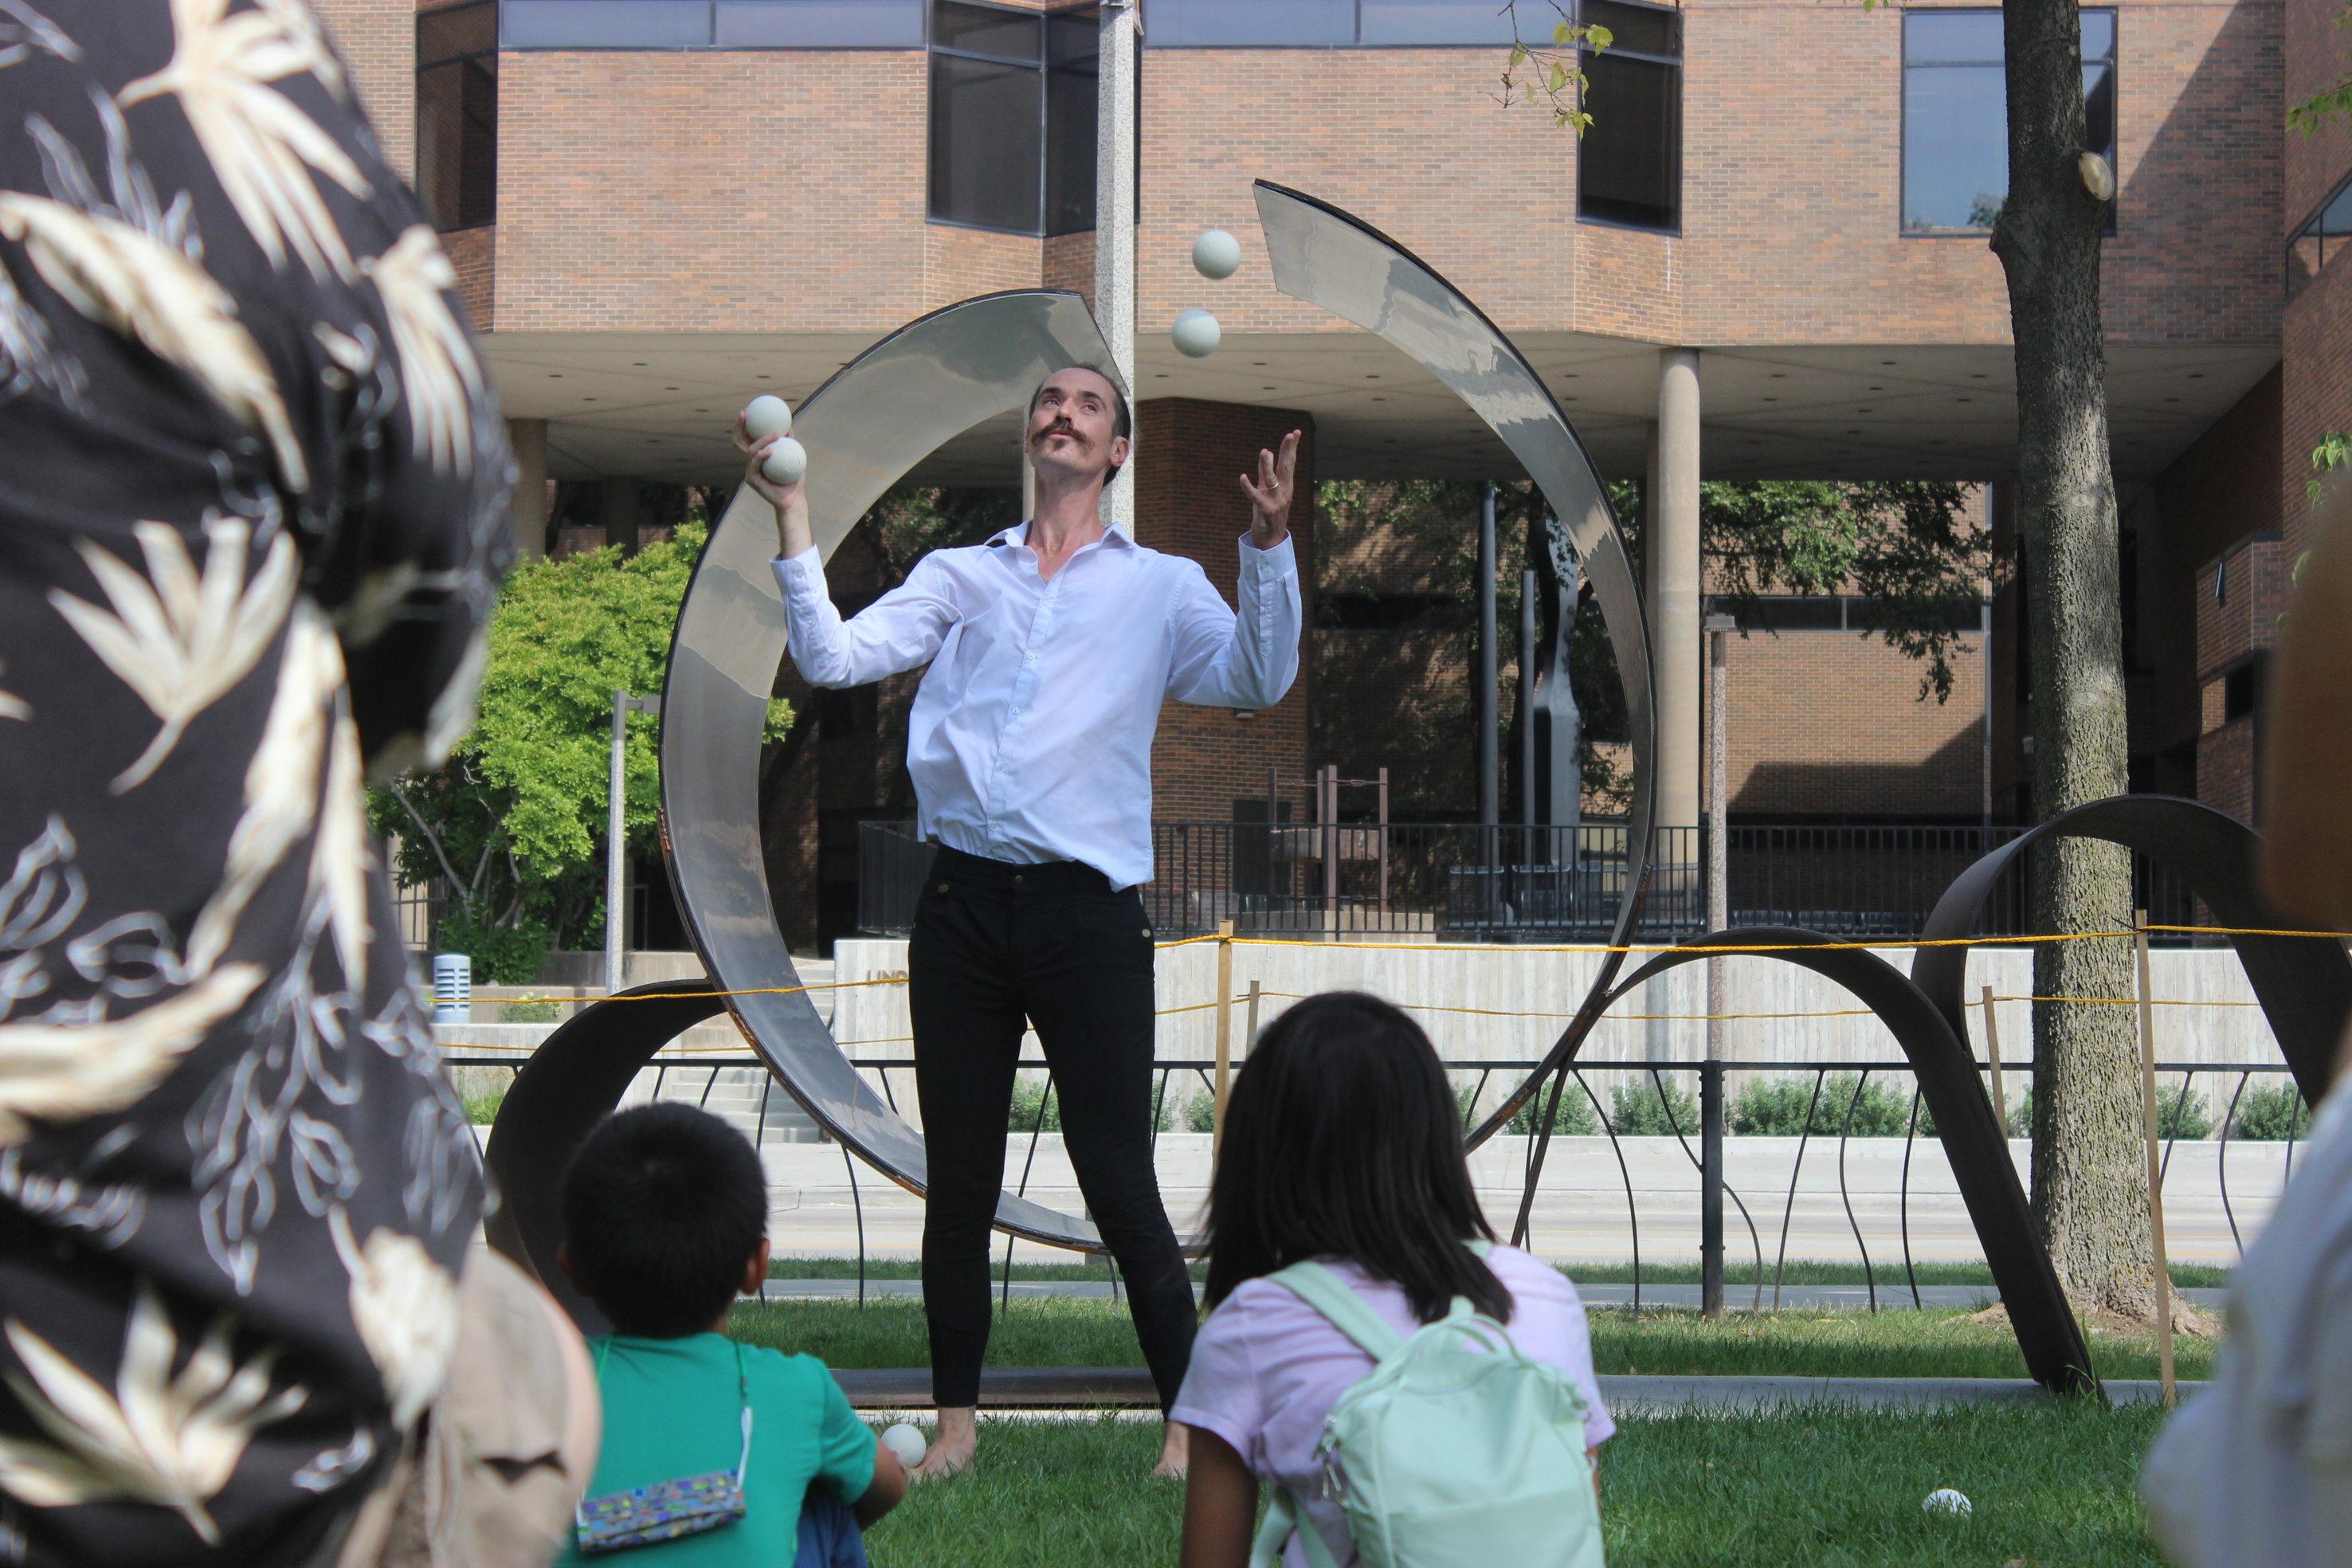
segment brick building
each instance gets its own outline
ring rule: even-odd
[[[1381,342],[1275,292],[1256,241],[1249,182],[1264,176],[1346,206],[1415,249],[1509,331],[1550,384],[1606,474],[1645,483],[1669,521],[1703,478],[1937,478],[1981,483],[2003,548],[2015,433],[2006,291],[1984,229],[2003,186],[1998,10],[1977,5],[1832,8],[1809,0],[1583,5],[1618,40],[1591,63],[1597,126],[1580,144],[1539,110],[1494,98],[1510,25],[1493,0],[1147,0],[1139,181],[1138,514],[1144,542],[1193,554],[1229,592],[1244,510],[1230,477],[1287,427],[1307,432],[1301,468],[1317,479],[1511,479],[1509,458],[1464,407]],[[1016,0],[319,0],[394,161],[411,171],[442,227],[513,423],[532,532],[546,520],[545,480],[604,487],[606,527],[633,539],[639,482],[729,483],[728,418],[756,390],[799,399],[873,340],[924,310],[992,289],[1092,285],[1093,14]],[[2251,812],[2262,663],[2302,531],[2311,447],[2352,419],[2352,304],[2333,252],[2352,236],[2352,130],[2290,135],[2284,108],[2334,79],[2344,58],[2333,0],[2127,0],[2085,12],[2086,107],[2119,176],[2105,273],[2114,457],[2123,500],[2134,782]],[[2013,586],[1997,594],[1948,704],[1918,703],[1916,668],[1882,646],[1826,626],[1735,647],[1731,806],[1748,818],[1957,822],[2030,815],[2022,762],[2031,735]],[[778,761],[770,832],[780,887],[840,854],[841,825],[892,806],[889,694],[808,704],[818,723]],[[1155,762],[1159,816],[1228,820],[1265,776],[1342,760],[1341,724],[1316,724],[1309,681],[1268,714],[1171,710]],[[1697,816],[1698,595],[1659,590],[1666,818]],[[995,421],[945,447],[914,476],[934,485],[1013,485],[1019,462],[1010,425]],[[1191,237],[1214,226],[1244,238],[1243,271],[1211,284],[1188,266]],[[1192,305],[1216,311],[1224,343],[1201,362],[1176,354],[1166,324]],[[868,567],[844,557],[834,585],[851,604]]]

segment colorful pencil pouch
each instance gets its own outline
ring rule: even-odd
[[[583,1555],[604,1554],[662,1542],[718,1529],[741,1520],[748,1512],[743,1486],[753,1425],[740,1343],[737,1352],[741,1412],[742,1450],[733,1471],[715,1471],[583,1499],[575,1512],[575,1536]],[[609,1342],[599,1354],[599,1373]]]

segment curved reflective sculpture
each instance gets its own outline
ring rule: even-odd
[[[889,1178],[919,1195],[927,1179],[922,1139],[851,1067],[801,984],[773,910],[764,868],[758,801],[759,756],[766,711],[786,641],[780,595],[770,566],[777,542],[772,508],[743,488],[714,530],[682,604],[664,690],[661,767],[665,855],[690,935],[746,1038],[782,1085],[824,1128]],[[986,419],[1024,406],[1035,385],[1053,371],[1081,361],[1108,367],[1110,357],[1081,296],[1065,291],[1026,290],[976,298],[923,317],[874,345],[815,392],[797,413],[793,432],[809,452],[808,497],[818,547],[826,556],[885,490],[941,444]],[[1091,1223],[1007,1194],[1001,1196],[996,1224],[1022,1237],[1058,1246],[1099,1249]]]
[[[490,1246],[536,1276],[587,1335],[610,1332],[610,1324],[594,1304],[573,1289],[555,1260],[563,1236],[560,1207],[562,1177],[572,1155],[598,1121],[613,1110],[637,1074],[670,1039],[725,1010],[707,979],[644,984],[583,1009],[550,1034],[520,1069],[496,1115],[483,1156],[501,1197],[484,1225]]]
[[[1647,637],[1637,579],[1601,478],[1553,395],[1506,335],[1459,291],[1401,245],[1344,211],[1293,190],[1260,180],[1254,190],[1276,287],[1382,337],[1454,391],[1500,438],[1537,485],[1565,529],[1595,593],[1616,657],[1626,705],[1634,781],[1627,832],[1625,888],[1610,945],[1621,949],[1636,925],[1645,888],[1655,788],[1652,759],[1653,699]],[[1622,963],[1622,952],[1610,953],[1570,1026],[1541,1063],[1469,1137],[1474,1148],[1501,1129],[1559,1065],[1571,1058],[1600,1017],[1601,1000]]]

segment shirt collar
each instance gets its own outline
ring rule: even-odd
[[[1031,519],[1000,531],[984,542],[986,547],[1005,544],[1025,546],[1027,532],[1031,525]],[[1105,525],[1102,543],[1115,543],[1123,548],[1136,548],[1134,540],[1120,530]]]

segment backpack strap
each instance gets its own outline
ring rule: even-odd
[[[1339,1568],[1319,1531],[1304,1520],[1289,1489],[1277,1484],[1274,1488],[1268,1509],[1255,1541],[1250,1563],[1253,1568],[1277,1568],[1291,1536],[1296,1532],[1311,1568]]]
[[[1291,1290],[1377,1363],[1383,1362],[1402,1347],[1405,1340],[1347,1283],[1322,1264],[1306,1260],[1265,1277],[1271,1281]]]

